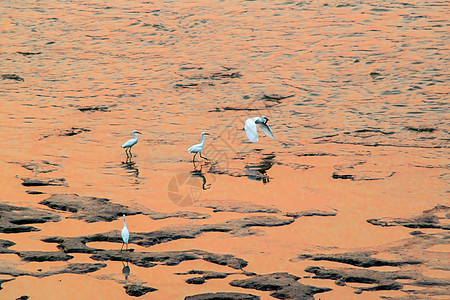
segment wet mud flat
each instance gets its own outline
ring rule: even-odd
[[[124,295],[139,297],[157,292],[159,288],[137,276],[130,276],[134,267],[148,269],[163,266],[174,267],[187,262],[204,261],[211,269],[191,269],[184,272],[173,271],[171,276],[184,278],[184,284],[200,286],[212,281],[225,280],[230,287],[238,288],[239,291],[219,291],[186,295],[186,299],[313,299],[332,292],[335,287],[346,287],[358,295],[379,291],[401,291],[404,299],[429,299],[449,296],[449,277],[434,276],[434,272],[449,272],[448,252],[432,249],[449,245],[449,234],[450,206],[439,205],[409,217],[386,217],[366,219],[367,224],[384,228],[403,227],[410,229],[410,237],[383,245],[344,252],[331,248],[326,252],[300,252],[294,257],[284,257],[293,264],[308,262],[302,271],[303,277],[286,272],[259,274],[249,270],[251,263],[231,253],[211,252],[200,249],[161,251],[151,251],[153,246],[172,243],[179,240],[194,239],[213,232],[238,238],[264,234],[265,228],[278,228],[292,225],[304,218],[334,218],[340,213],[334,209],[326,210],[314,209],[286,212],[275,207],[234,200],[203,200],[189,210],[163,213],[148,209],[120,204],[111,199],[70,194],[45,195],[36,208],[16,206],[2,203],[0,207],[0,232],[6,237],[29,232],[40,232],[39,224],[62,222],[66,219],[75,219],[87,223],[110,222],[117,220],[124,214],[130,217],[141,215],[154,221],[170,219],[203,220],[202,223],[166,226],[154,231],[131,233],[129,249],[121,251],[122,240],[119,229],[80,236],[49,236],[39,238],[41,242],[55,245],[54,251],[39,251],[13,250],[14,242],[7,239],[0,239],[0,255],[16,255],[20,261],[3,263],[0,268],[2,288],[8,289],[8,283],[23,277],[44,278],[64,274],[88,275],[98,279],[111,281],[122,286]],[[123,266],[122,273],[124,278],[106,274],[96,275],[98,271],[107,267],[110,262],[120,262]],[[57,267],[45,267],[32,271],[23,269],[24,264],[33,263],[61,262]],[[234,213],[242,217],[228,218],[221,222],[212,222],[214,214]],[[36,166],[53,167],[49,162],[20,164],[26,169],[36,171]],[[77,254],[87,254],[90,262],[71,262]],[[327,281],[318,286],[302,283],[306,280]],[[317,262],[332,262],[337,267],[321,265]],[[229,271],[214,271],[214,265],[223,267]],[[385,299],[400,299],[396,296],[384,296]],[[202,213],[194,211],[202,207]],[[49,180],[47,184],[51,186],[53,181]]]

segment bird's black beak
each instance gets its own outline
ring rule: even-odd
[[[268,124],[266,123],[270,120],[267,118],[266,117],[265,124]]]
[[[141,134],[143,133],[140,132],[135,132]]]

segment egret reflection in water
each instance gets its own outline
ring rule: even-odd
[[[247,177],[252,180],[261,181],[265,184],[269,182],[270,181],[270,177],[268,176],[267,172],[274,164],[274,160],[273,160],[276,156],[272,154],[271,155],[267,155],[262,158],[258,163],[252,164],[248,164],[244,167],[247,169],[248,173]]]
[[[122,273],[125,277],[125,280],[128,280],[128,278],[131,272],[129,265],[129,262],[128,261],[124,261],[122,260],[123,267],[122,272]]]
[[[202,190],[207,190],[211,188],[211,183],[207,183],[207,181],[205,175],[202,173],[201,168],[200,170],[196,170],[192,171],[191,172],[192,177],[197,178],[201,178],[202,180]]]
[[[139,169],[137,168],[137,164],[134,162],[130,162],[123,163],[122,167],[126,170],[128,171],[126,172],[132,175],[137,178],[139,177]]]

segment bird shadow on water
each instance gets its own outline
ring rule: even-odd
[[[246,164],[245,169],[246,169],[248,173],[247,177],[252,180],[261,181],[265,184],[270,182],[271,177],[267,174],[267,171],[273,166],[275,162],[274,161],[275,155],[264,156],[258,163],[250,163]]]

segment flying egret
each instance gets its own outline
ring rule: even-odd
[[[125,152],[127,156],[127,160],[132,157],[131,149],[134,145],[138,143],[138,138],[137,133],[142,134],[136,130],[134,130],[132,134],[136,137],[133,139],[131,139],[124,143],[121,147],[125,149]],[[127,151],[128,149],[128,153]]]
[[[269,119],[267,117],[263,116],[261,117],[256,117],[250,118],[245,121],[245,127],[246,134],[250,142],[256,142],[258,141],[258,137],[257,128],[258,127],[268,136],[273,139],[275,138],[268,124],[267,123]]]
[[[205,135],[209,135],[208,133],[202,132],[201,135],[202,139],[202,143],[191,146],[188,150],[189,153],[195,153],[193,158],[193,162],[194,164],[195,156],[198,154],[196,153],[200,153],[200,157],[205,159],[209,159],[205,157],[204,158],[201,154],[201,150],[202,152],[205,142]]]
[[[122,251],[124,245],[126,244],[126,250],[128,250],[129,236],[129,231],[127,227],[125,218],[125,214],[123,214],[124,222],[124,226],[121,233],[122,238],[123,242],[122,246],[120,251]]]

